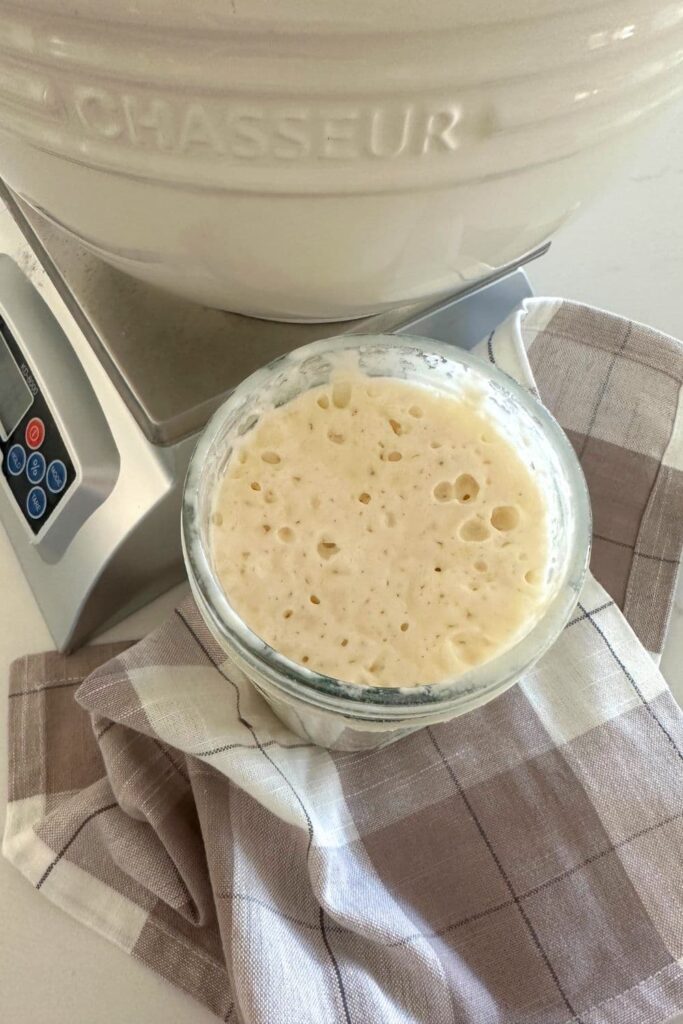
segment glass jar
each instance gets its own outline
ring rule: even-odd
[[[298,735],[324,747],[347,751],[382,746],[426,725],[445,721],[490,701],[514,684],[553,644],[574,610],[588,566],[591,532],[590,504],[584,476],[568,439],[554,418],[529,392],[497,368],[460,349],[426,339],[392,336],[345,336],[309,344],[274,361],[244,380],[214,415],[201,436],[189,466],[183,500],[182,523],[183,550],[191,588],[200,611],[217,642],[272,707],[276,714]],[[349,683],[319,674],[286,658],[258,637],[233,609],[214,569],[210,539],[213,501],[236,440],[250,430],[264,413],[294,398],[298,393],[327,383],[336,369],[350,358],[364,375],[403,379],[456,397],[475,388],[481,395],[481,410],[515,448],[540,485],[546,500],[549,536],[545,602],[525,634],[496,657],[443,682],[406,687],[378,687]]]

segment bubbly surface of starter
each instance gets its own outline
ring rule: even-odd
[[[215,569],[232,606],[255,633],[287,657],[314,670],[350,682],[384,686],[425,684],[453,677],[501,652],[525,632],[545,603],[544,574],[548,553],[545,503],[539,487],[517,453],[479,409],[476,398],[460,400],[417,385],[386,378],[368,378],[357,373],[302,394],[287,404],[267,412],[233,451],[215,499],[211,537]]]

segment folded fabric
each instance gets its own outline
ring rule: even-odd
[[[289,733],[211,638],[191,600],[150,636],[130,648],[88,648],[68,658],[52,653],[15,662],[10,681],[10,791],[3,852],[45,896],[199,999],[225,1021],[368,1024],[471,1022],[475,1024],[655,1024],[683,1008],[683,717],[656,666],[667,624],[683,535],[683,351],[677,342],[631,322],[559,300],[530,300],[518,316],[483,342],[481,354],[533,387],[563,424],[582,461],[591,492],[595,532],[593,570],[576,611],[554,648],[523,681],[495,701],[450,723],[422,730],[384,749],[358,753],[328,752]]]

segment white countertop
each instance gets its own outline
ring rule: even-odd
[[[598,200],[556,238],[551,252],[531,268],[530,275],[537,294],[559,295],[607,308],[683,339],[683,120],[681,107],[668,115],[649,143],[609,193]],[[55,1024],[207,1024],[217,1019],[136,961],[69,918],[33,890],[6,861],[0,859],[0,998],[3,1019],[14,1024],[48,1021]],[[6,679],[9,662],[19,655],[50,648],[52,642],[6,538],[0,527],[0,589],[5,620],[0,638],[0,679]],[[683,589],[681,585],[662,668],[679,701],[683,705]],[[185,590],[180,586],[107,633],[107,638],[129,639],[141,636],[167,614]],[[6,791],[6,700],[0,698],[0,798],[4,803]]]

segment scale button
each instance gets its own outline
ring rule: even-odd
[[[26,475],[28,479],[32,484],[36,484],[40,483],[45,475],[46,467],[46,462],[42,453],[35,451],[30,454],[26,463]]]
[[[43,488],[39,486],[35,486],[30,490],[26,499],[26,511],[29,517],[34,520],[40,519],[44,515],[47,505],[47,496]]]
[[[25,450],[21,444],[16,443],[12,445],[7,454],[7,468],[10,475],[17,476],[22,473],[26,464],[26,454]]]
[[[38,449],[43,443],[45,436],[45,426],[42,420],[38,417],[32,417],[29,421],[26,427],[25,434],[25,439],[29,448],[33,450]]]
[[[67,471],[64,462],[58,459],[51,461],[47,469],[46,481],[48,490],[53,494],[58,494],[64,489],[67,478]]]

